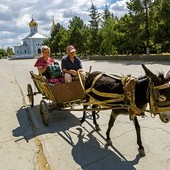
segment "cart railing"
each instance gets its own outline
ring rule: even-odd
[[[39,93],[43,95],[47,99],[55,102],[55,100],[54,96],[50,90],[48,81],[44,76],[35,74],[34,75],[33,71],[30,71],[31,77]]]
[[[80,81],[78,80],[73,81],[68,83],[54,84],[49,84],[47,79],[43,76],[41,75],[37,75],[32,72],[34,71],[30,71],[31,76],[34,83],[39,93],[43,95],[47,99],[52,101],[55,105],[60,106],[64,105],[73,101],[78,101],[85,100],[85,95],[83,87]]]

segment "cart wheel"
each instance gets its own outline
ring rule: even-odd
[[[30,84],[29,85],[28,83],[27,88],[28,95],[27,95],[29,99],[30,106],[33,107],[34,105],[34,96],[32,88]]]
[[[40,112],[42,121],[45,126],[47,126],[49,123],[49,111],[47,103],[43,100],[41,100],[40,105]]]

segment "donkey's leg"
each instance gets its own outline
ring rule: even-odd
[[[81,125],[85,120],[86,116],[86,111],[83,111],[83,116],[81,120],[80,121]],[[87,109],[87,106],[84,106],[84,109]]]
[[[85,120],[86,116],[86,111],[83,111],[83,116],[81,120],[80,121],[81,125]],[[90,97],[86,95],[86,102],[89,102],[90,98]],[[85,104],[83,108],[86,109],[87,109],[88,106],[86,105]]]
[[[111,129],[113,126],[117,116],[117,114],[112,110],[110,117],[109,123],[108,124],[108,128],[106,132],[106,137],[107,145],[112,145],[112,143],[110,137],[110,133]]]
[[[100,131],[101,130],[98,124],[97,125],[96,116],[96,111],[92,111],[93,120],[94,126],[95,124],[96,131]],[[97,105],[92,105],[92,109],[95,108],[97,108]]]
[[[142,157],[146,155],[145,154],[144,148],[142,144],[141,137],[140,129],[140,125],[139,125],[137,117],[135,116],[133,120],[135,126],[137,137],[137,143],[139,147],[138,149],[139,153]]]

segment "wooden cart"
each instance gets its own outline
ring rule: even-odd
[[[33,107],[34,105],[34,95],[39,94],[43,95],[42,96],[42,100],[40,102],[40,112],[42,120],[45,126],[47,126],[49,123],[49,113],[53,111],[54,110],[63,110],[61,109],[77,104],[81,104],[84,100],[85,102],[85,96],[82,84],[84,82],[78,81],[80,80],[69,82],[71,83],[53,84],[53,85],[48,83],[48,81],[45,77],[38,75],[34,74],[33,71],[30,71],[31,77],[36,87],[37,91],[33,93],[33,89],[31,85],[29,84],[27,85],[27,89],[29,101],[31,106]],[[44,100],[46,99],[52,102],[49,104]]]

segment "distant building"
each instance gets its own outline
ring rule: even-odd
[[[20,43],[15,46],[14,47],[15,56],[34,56],[40,53],[42,44],[44,39],[46,39],[46,37],[38,33],[38,24],[32,17],[32,19],[29,24],[30,30],[29,36],[28,34],[23,40],[22,38],[22,41]]]

